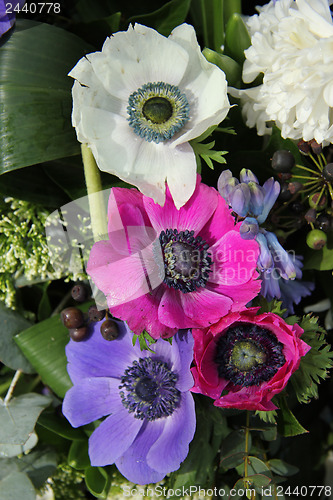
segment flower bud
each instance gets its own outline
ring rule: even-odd
[[[247,169],[243,168],[240,173],[240,181],[244,183],[248,183],[253,182],[257,184],[259,184],[259,182],[257,178],[250,169]]]
[[[264,208],[264,193],[261,187],[256,183],[251,181],[248,184],[251,194],[251,198],[249,207],[249,211],[255,216],[259,216],[262,212]]]
[[[251,197],[250,189],[247,184],[241,183],[236,186],[230,195],[230,199],[229,203],[231,206],[233,211],[237,213],[239,216],[244,217],[248,214]]]
[[[259,227],[258,223],[256,219],[251,217],[246,217],[242,223],[240,227],[240,234],[243,239],[247,240],[254,239],[258,233],[259,231]]]

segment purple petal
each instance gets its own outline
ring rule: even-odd
[[[147,454],[161,434],[165,425],[166,419],[159,419],[152,422],[147,422],[141,429],[135,440],[131,446],[116,462],[116,465],[121,474],[130,481],[136,484],[144,484],[155,483],[163,479],[167,472],[157,472],[155,469],[156,464],[148,465],[146,459]],[[156,461],[159,462],[159,457]]]
[[[178,374],[178,380],[176,386],[181,392],[186,391],[192,388],[194,383],[190,368],[193,358],[193,345],[194,343],[193,338],[189,330],[185,331],[179,332],[172,338],[172,345],[167,341],[160,339],[150,348],[154,351],[154,354],[147,351],[141,354],[153,359],[157,359],[166,362],[171,370]]]
[[[136,358],[136,350],[131,347],[132,335],[126,324],[122,322],[117,322],[119,329],[119,337],[115,340],[111,342],[104,339],[100,332],[100,328],[102,321],[94,324],[92,333],[86,340],[79,342],[70,341],[66,347],[66,353],[68,361],[67,370],[74,385],[79,382],[84,378],[95,377],[111,377],[120,378],[123,374],[125,370]]]
[[[119,379],[105,378],[87,378],[78,383],[66,393],[63,403],[63,414],[69,421],[73,427],[78,427],[94,421],[121,409],[122,403],[119,394]]]
[[[143,421],[134,417],[123,405],[117,413],[110,416],[100,424],[98,428],[94,431],[89,440],[89,455],[92,466],[103,466],[112,464],[130,447],[143,425]]]
[[[189,451],[189,444],[192,440],[195,432],[196,423],[194,402],[192,394],[188,392],[182,394],[181,404],[179,408],[175,410],[173,414],[167,418],[163,432],[150,449],[147,455],[147,461],[148,465],[161,472],[170,472],[178,469],[182,461],[184,461]]]

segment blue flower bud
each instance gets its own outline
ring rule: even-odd
[[[260,250],[260,254],[258,258],[257,265],[258,269],[261,271],[266,271],[271,272],[274,268],[272,255],[268,246],[268,243],[266,239],[265,234],[262,233],[264,232],[259,232],[256,237],[256,240],[259,245]]]
[[[232,174],[230,170],[226,170],[221,173],[221,174],[218,180],[218,185],[217,185],[220,195],[224,198],[226,202],[230,205],[230,194],[233,190],[235,186],[239,184],[239,180],[232,176]]]
[[[248,184],[251,194],[251,199],[249,209],[250,213],[255,216],[259,216],[262,212],[264,208],[264,193],[262,189],[259,185],[252,181],[248,183]]]
[[[259,231],[259,226],[256,219],[251,217],[246,217],[242,223],[240,227],[240,234],[243,239],[247,240],[254,239],[258,233]]]
[[[264,192],[263,210],[261,214],[257,218],[259,224],[262,224],[266,219],[278,196],[280,192],[280,186],[279,182],[275,181],[273,177],[272,177],[266,181],[262,187],[262,189]]]
[[[259,182],[257,178],[253,173],[251,170],[243,168],[240,173],[240,181],[244,183],[248,183],[253,182],[259,185]]]
[[[232,192],[230,193],[229,202],[231,206],[233,211],[236,212],[239,216],[244,217],[246,216],[248,212],[251,199],[251,195],[250,190],[247,184],[243,183],[236,185]]]
[[[296,275],[296,271],[294,263],[294,259],[288,253],[281,245],[278,240],[275,234],[265,231],[265,235],[268,243],[269,248],[272,252],[274,263],[274,267],[279,270],[281,277],[285,279],[295,279]]]

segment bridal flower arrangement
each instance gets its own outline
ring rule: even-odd
[[[24,496],[25,500],[110,498],[286,498],[331,496],[330,466],[333,430],[332,385],[329,378],[333,357],[330,345],[333,254],[333,19],[329,0],[272,0],[242,7],[238,0],[174,0],[153,2],[73,0],[65,3],[0,2],[0,78],[2,118],[0,128],[0,312],[2,328],[0,342],[0,500]],[[309,449],[316,467],[308,466]]]

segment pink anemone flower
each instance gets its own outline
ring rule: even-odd
[[[193,329],[192,333],[195,341],[194,348],[194,356],[195,366],[191,369],[195,382],[192,392],[197,392],[208,396],[214,399],[214,405],[219,407],[252,410],[269,411],[277,408],[270,399],[284,389],[291,375],[298,369],[301,357],[310,350],[310,346],[300,339],[303,329],[297,324],[289,325],[279,316],[273,313],[256,314],[259,308],[250,308],[243,311],[229,314],[207,329]]]
[[[139,334],[145,330],[154,338],[173,336],[179,329],[207,327],[228,313],[240,310],[259,293],[261,285],[256,269],[259,247],[255,240],[242,240],[238,227],[225,201],[215,189],[201,183],[199,175],[194,193],[187,203],[177,210],[168,189],[164,206],[157,205],[153,200],[134,189],[112,188],[108,208],[108,240],[95,243],[91,250],[87,266],[87,272],[99,290],[105,294],[110,312],[116,317],[126,321],[133,332]]]

